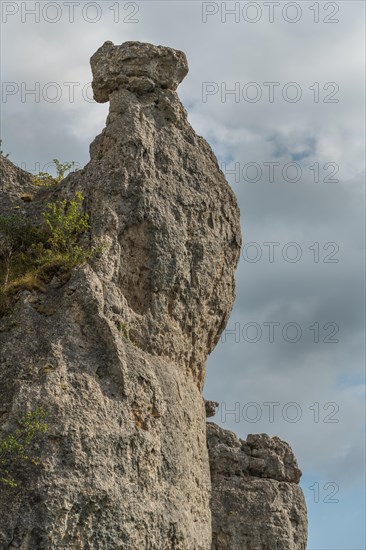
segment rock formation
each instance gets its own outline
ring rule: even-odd
[[[0,212],[19,212],[24,219],[37,220],[46,202],[70,198],[80,191],[85,198],[85,207],[90,216],[89,242],[100,250],[89,262],[74,269],[68,278],[56,273],[40,288],[19,290],[12,308],[0,317],[0,432],[9,433],[24,414],[42,405],[48,415],[48,429],[39,448],[41,463],[17,472],[20,482],[16,488],[0,487],[0,548],[41,549],[209,550],[211,546],[210,475],[206,436],[206,415],[214,414],[216,404],[205,405],[202,395],[207,355],[213,350],[228,319],[234,299],[234,275],[241,244],[238,206],[209,145],[193,131],[175,90],[189,70],[184,53],[167,48],[131,41],[116,47],[108,41],[91,58],[95,99],[100,102],[111,101],[105,130],[91,143],[89,164],[52,188],[40,189],[34,186],[30,175],[1,158]],[[282,491],[289,507],[293,493]],[[214,495],[221,491],[213,474]],[[214,522],[217,507],[220,499],[214,500]],[[216,548],[240,548],[229,545]]]
[[[276,437],[270,438],[267,434],[249,435],[246,441],[241,440],[233,433],[223,429],[213,423],[207,423],[207,431],[212,487],[212,550],[305,550],[307,539],[307,523],[306,508],[303,494],[298,484],[301,474],[290,446]]]
[[[214,401],[206,400],[205,401],[206,416],[207,418],[215,416],[219,403]]]

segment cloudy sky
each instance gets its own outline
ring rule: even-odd
[[[364,502],[364,310],[363,303],[364,259],[364,2],[201,2],[197,1],[93,2],[2,2],[2,148],[12,161],[30,171],[45,170],[52,158],[84,164],[89,161],[88,145],[103,128],[109,105],[96,104],[91,97],[89,57],[108,39],[118,44],[131,39],[174,47],[186,52],[191,70],[178,91],[194,129],[209,141],[237,196],[240,205],[244,245],[237,273],[237,296],[233,314],[217,348],[209,359],[205,396],[222,403],[215,421],[245,438],[248,433],[266,432],[289,441],[303,471],[302,485],[310,514],[309,550],[362,550],[366,547],[363,524]]]

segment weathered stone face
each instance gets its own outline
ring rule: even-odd
[[[297,485],[301,475],[297,462],[289,445],[277,437],[272,438],[265,434],[249,435],[245,441],[238,438],[235,434],[212,423],[207,423],[207,438],[209,453],[212,487],[211,505],[213,537],[211,550],[306,550],[307,534],[307,520],[305,500],[301,488]]]

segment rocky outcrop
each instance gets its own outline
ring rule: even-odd
[[[21,290],[11,312],[0,319],[0,412],[2,433],[13,430],[24,413],[42,405],[48,414],[48,428],[40,449],[41,463],[17,474],[21,482],[16,489],[2,488],[0,499],[0,548],[45,549],[208,550],[211,543],[210,482],[205,432],[206,413],[202,394],[207,354],[213,349],[228,318],[234,298],[234,273],[240,249],[239,213],[234,194],[227,183],[208,144],[192,130],[175,89],[188,70],[184,54],[167,48],[129,42],[118,47],[107,42],[91,59],[96,100],[111,102],[106,127],[91,145],[91,160],[84,169],[67,177],[59,186],[37,192],[29,176],[15,168],[8,160],[2,159],[4,182],[1,199],[24,217],[35,220],[48,200],[69,199],[79,190],[85,197],[85,207],[90,215],[90,243],[101,250],[89,264],[75,268],[67,282],[54,275],[42,292]],[[22,186],[35,194],[31,202],[24,202]]]
[[[219,404],[218,402],[210,400],[205,400],[205,404],[206,416],[208,418],[215,416],[217,408],[218,408]]]
[[[134,343],[141,349],[155,355],[167,357],[185,370],[201,390],[204,381],[206,356],[213,350],[228,319],[234,296],[234,272],[238,259],[241,240],[238,209],[235,197],[218,165],[216,158],[206,141],[195,134],[187,120],[187,114],[174,90],[188,71],[185,54],[167,48],[128,42],[119,47],[107,42],[91,59],[95,97],[105,101],[105,94],[109,93],[110,109],[106,128],[91,145],[91,162],[72,183],[72,187],[81,189],[88,198],[89,209],[98,204],[98,215],[92,218],[92,235],[109,249],[97,266],[107,288],[118,288],[125,300],[126,319],[134,329]],[[155,86],[147,92],[144,87],[130,84],[148,77]],[[114,296],[109,307],[118,307]],[[111,74],[111,82],[106,76],[106,66]]]
[[[31,174],[16,166],[6,158],[0,155],[0,192],[1,196],[0,213],[4,214],[13,209],[21,209],[27,200],[37,189],[33,184]]]
[[[13,471],[19,482],[17,487],[0,486],[0,548],[30,550],[112,549],[135,550],[210,550],[212,539],[210,502],[211,490],[210,468],[206,439],[206,416],[214,416],[217,404],[202,398],[206,358],[215,346],[228,319],[234,299],[234,275],[241,244],[238,206],[209,145],[192,130],[175,90],[188,71],[185,54],[168,48],[130,41],[118,47],[107,41],[91,58],[95,99],[100,102],[111,101],[105,130],[90,145],[91,162],[55,186],[41,189],[33,185],[31,176],[1,157],[0,214],[17,213],[24,220],[41,221],[41,213],[48,201],[71,200],[78,191],[85,197],[84,206],[90,217],[90,231],[83,237],[89,247],[97,247],[99,253],[67,275],[53,271],[40,288],[19,289],[10,309],[0,314],[0,433],[11,433],[24,414],[41,407],[46,411],[48,428],[36,449],[41,461]],[[238,475],[233,504],[243,511],[243,526],[231,523],[230,495],[231,487],[220,476],[224,463],[210,435],[209,446],[213,492],[214,548],[262,548],[259,536],[250,525],[255,524],[269,542],[280,517],[288,522],[286,529],[297,524],[295,515],[300,497],[293,482],[299,474],[287,445],[260,437],[245,445],[252,450],[246,475]],[[243,443],[219,447],[230,449],[229,474]],[[295,529],[289,548],[303,550],[302,539]],[[281,512],[267,504],[269,487]],[[248,537],[253,537],[253,546],[245,546]]]
[[[93,73],[93,89],[95,101],[104,102],[109,101],[111,93],[119,89],[126,89],[138,95],[143,95],[158,88],[175,91],[188,72],[188,64],[184,53],[173,49],[139,42],[126,42],[120,47],[116,46],[108,40],[91,58],[91,62]]]
[[[245,441],[240,439],[232,432],[223,429],[213,423],[207,423],[207,431],[212,487],[212,527],[213,531],[212,550],[306,550],[307,524],[306,508],[303,494],[298,484],[301,474],[290,446],[277,437],[270,437],[265,434],[249,435]]]

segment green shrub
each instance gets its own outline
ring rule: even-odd
[[[54,164],[55,162],[57,172],[57,176],[55,179],[57,183],[58,183],[65,178],[65,176],[66,172],[75,166],[75,162],[74,161],[67,163],[62,163],[57,159],[53,159]]]
[[[57,159],[52,159],[56,167],[57,175],[55,178],[47,172],[40,172],[32,178],[34,184],[41,187],[48,187],[57,184],[62,181],[65,177],[66,172],[75,167],[75,163],[74,161],[66,163],[62,163]]]
[[[38,174],[32,177],[32,183],[37,186],[40,187],[49,187],[57,183],[53,177],[47,172],[39,172]]]
[[[58,270],[70,270],[74,267],[83,263],[92,257],[96,250],[81,244],[79,239],[89,230],[89,215],[84,212],[83,206],[84,196],[78,191],[72,200],[62,200],[47,204],[46,208],[42,215],[43,221],[43,227],[37,228],[17,215],[0,215],[0,302],[4,295],[12,293],[20,288],[35,289],[44,290],[43,282],[49,274],[56,274]]]
[[[89,229],[89,215],[83,211],[83,206],[84,196],[79,192],[77,192],[74,199],[70,201],[64,200],[48,204],[47,209],[43,214],[43,218],[49,231],[48,243],[50,247],[51,253],[63,256],[69,261],[71,265],[80,263],[86,259],[86,250],[78,244],[79,237]]]
[[[30,449],[32,443],[39,434],[46,432],[48,426],[44,421],[47,415],[42,408],[37,408],[36,410],[25,415],[19,423],[19,428],[8,434],[0,436],[0,483],[4,484],[11,487],[15,487],[18,485],[12,472],[17,464],[25,462],[30,462],[34,464],[38,464],[36,457],[29,455]]]

